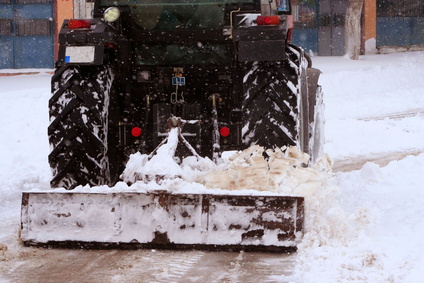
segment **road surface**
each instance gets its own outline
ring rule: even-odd
[[[29,247],[22,249],[16,257],[2,262],[0,270],[3,277],[10,282],[73,282],[77,283],[88,282],[220,282],[291,282],[283,275],[290,275],[294,267],[294,254],[257,253],[237,252],[175,251],[137,250],[55,250]]]

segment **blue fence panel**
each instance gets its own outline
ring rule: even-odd
[[[13,6],[10,4],[0,4],[0,18],[9,19],[13,18]]]
[[[407,46],[423,44],[424,42],[424,19],[420,17],[377,17],[377,46]]]
[[[19,18],[32,19],[47,19],[52,18],[53,12],[52,10],[53,8],[51,4],[15,4],[15,17]]]
[[[10,69],[14,68],[14,64],[13,60],[14,56],[13,55],[14,45],[14,41],[12,37],[2,36],[0,36],[0,69]]]
[[[17,55],[15,58],[15,68],[49,68],[53,67],[53,44],[51,36],[23,36],[21,37],[17,37],[15,41],[15,54]]]
[[[424,18],[420,17],[416,17],[418,18],[414,18],[413,24],[411,30],[411,44],[414,45],[419,45],[424,43]]]
[[[54,66],[53,57],[54,53],[53,30],[53,1],[47,0],[3,0],[0,5],[0,69],[9,68],[50,68]]]
[[[300,46],[307,52],[311,51],[315,53],[316,55],[318,52],[318,29],[316,28],[304,29],[296,29],[296,27],[293,31],[293,35],[292,40],[293,44]]]

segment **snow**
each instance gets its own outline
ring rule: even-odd
[[[323,72],[320,81],[324,94],[326,123],[325,130],[326,136],[325,153],[336,162],[342,160],[355,160],[366,157],[385,156],[392,161],[384,167],[374,163],[366,163],[361,169],[348,172],[327,172],[328,160],[317,172],[321,172],[320,186],[303,193],[307,198],[305,217],[305,233],[299,246],[293,276],[272,277],[277,281],[287,280],[297,282],[423,282],[424,252],[424,208],[423,172],[424,164],[424,80],[420,77],[424,70],[424,51],[381,55],[362,55],[358,61],[351,61],[341,57],[312,57],[314,66]],[[48,113],[48,101],[50,94],[50,70],[42,70],[39,74],[15,76],[0,76],[0,153],[0,248],[0,261],[8,259],[7,254],[23,249],[18,242],[21,191],[49,189],[50,171],[47,161],[49,147],[47,139]],[[200,172],[208,171],[212,174],[214,166],[207,161],[196,169],[196,160],[187,160],[180,174],[186,174],[184,179],[164,180],[157,188],[172,190],[180,186],[185,188],[181,192],[217,191],[197,183]],[[141,191],[151,189],[152,181],[147,180],[130,186],[122,182],[110,191]],[[399,153],[415,153],[400,160],[395,160]],[[243,190],[240,194],[252,194],[252,190]],[[146,162],[140,155],[133,158]],[[79,187],[80,191],[93,189]],[[258,192],[265,195],[271,192]],[[107,189],[93,188],[99,191]],[[133,172],[139,169],[135,166]]]

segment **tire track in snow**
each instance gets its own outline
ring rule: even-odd
[[[387,118],[390,119],[395,120],[399,120],[405,118],[419,116],[424,116],[424,109],[420,108],[416,109],[412,109],[407,111],[391,113],[377,116],[370,117],[358,118],[358,120],[364,121],[383,120]]]
[[[246,253],[242,262],[241,263],[241,272],[237,282],[264,282],[294,283],[293,279],[289,279],[293,272],[295,267],[296,257],[296,253],[292,254],[278,254]]]
[[[111,251],[63,250],[53,250],[33,248],[24,248],[23,250],[14,255],[14,260],[8,264],[9,270],[3,274],[6,280],[10,282],[68,282],[104,282],[101,278],[101,272],[103,267],[113,267],[120,259],[120,255],[118,251]]]
[[[180,282],[179,279],[181,279],[187,272],[190,269],[204,256],[204,252],[188,252],[184,253],[176,253],[175,255],[165,262],[165,266],[162,267],[162,273],[160,274],[161,278],[157,282],[163,283]]]
[[[296,254],[267,253],[255,252],[242,252],[206,252],[204,256],[196,265],[193,269],[189,270],[184,277],[185,280],[179,282],[201,282],[218,283],[253,282],[277,282],[286,283],[294,281],[286,279],[292,275],[295,264]]]
[[[279,282],[283,283],[288,282],[294,283],[293,279],[289,279],[289,276],[293,274],[295,267],[295,255],[289,256],[272,257],[270,258],[264,258],[260,259],[256,264],[255,262],[255,267],[258,273],[265,274],[269,274],[264,277],[262,282]]]
[[[201,259],[204,255],[204,252],[200,251],[186,251],[182,252],[172,251],[167,251],[145,250],[143,251],[129,251],[125,261],[124,261],[118,266],[118,270],[108,272],[108,277],[110,278],[110,282],[147,282],[155,283],[188,282],[183,280],[182,280],[188,271],[194,267]]]
[[[239,278],[242,272],[241,272],[243,261],[244,251],[240,251],[238,255],[234,260],[235,261],[230,262],[230,267],[226,273],[220,278],[216,278],[218,279],[214,282],[225,282],[232,283],[243,282],[239,280]]]
[[[334,160],[333,172],[348,172],[361,169],[365,163],[370,162],[377,164],[383,167],[392,161],[401,160],[408,156],[412,155],[416,156],[424,152],[421,150],[409,150],[411,151],[393,152],[389,152],[357,156],[352,156],[347,158]]]

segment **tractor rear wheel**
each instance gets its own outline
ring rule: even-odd
[[[108,131],[108,115],[109,93],[111,89],[112,77],[110,69],[104,66],[64,66],[56,69],[55,73],[52,79],[52,96],[49,101],[50,117],[50,124],[48,128],[49,141],[51,148],[49,160],[53,175],[51,182],[51,187],[63,187],[67,189],[72,189],[78,185],[101,185],[110,183],[107,139]]]
[[[288,57],[287,61],[277,62],[253,62],[243,80],[244,89],[243,112],[242,142],[247,147],[254,145],[260,145],[266,148],[271,148],[280,147],[286,145],[298,145],[299,111],[298,103],[299,87],[299,76],[300,60],[294,52],[287,48],[286,50]]]

